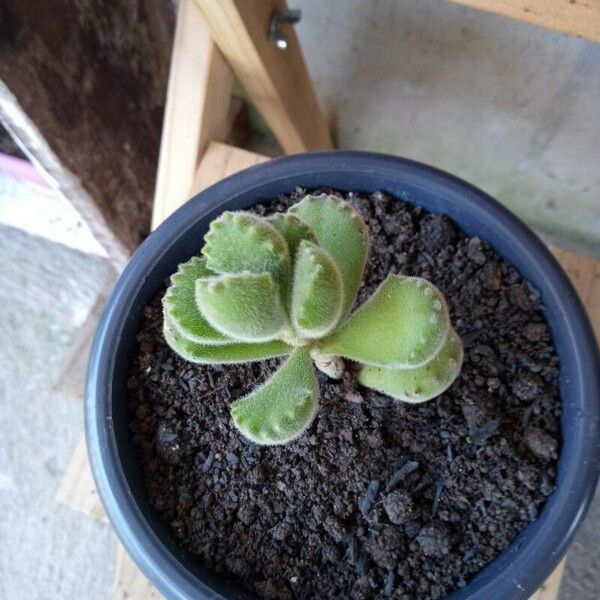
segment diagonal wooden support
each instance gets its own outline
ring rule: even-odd
[[[287,26],[285,33],[288,43],[287,49],[283,51],[275,46],[268,38],[267,32],[273,12],[287,9],[284,0],[195,0],[203,12],[215,41],[250,97],[272,130],[285,152],[289,154],[307,151],[333,148],[332,140],[325,120],[319,108],[296,35],[292,27]]]

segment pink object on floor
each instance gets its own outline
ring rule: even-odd
[[[44,187],[51,187],[47,180],[35,167],[31,162],[5,154],[0,153],[0,171],[15,179],[22,181],[26,181]]]

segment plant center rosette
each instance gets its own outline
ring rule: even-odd
[[[402,402],[419,403],[435,398],[450,386],[460,371],[463,354],[461,340],[451,325],[446,301],[440,291],[426,279],[389,274],[372,296],[353,313],[352,309],[363,277],[369,246],[367,227],[352,206],[333,195],[307,196],[287,211],[264,218],[245,212],[226,212],[211,223],[200,256],[180,265],[163,300],[165,338],[170,347],[187,361],[205,364],[227,364],[257,361],[280,356],[289,356],[263,385],[230,405],[234,426],[252,442],[267,445],[282,444],[297,438],[311,425],[318,408],[319,391],[315,367],[334,379],[343,376],[345,358],[360,363],[358,382]]]

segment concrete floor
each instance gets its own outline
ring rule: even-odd
[[[359,0],[297,0],[289,4],[303,9],[304,18],[297,28],[321,102],[336,125],[339,147],[389,152],[421,160],[453,172],[490,192],[529,222],[564,245],[600,256],[600,104],[600,46],[436,0],[363,2]],[[22,205],[27,211],[19,213],[0,180],[0,224],[0,241],[0,343],[3,358],[0,364],[0,475],[0,600],[104,600],[111,597],[116,539],[109,526],[58,505],[53,498],[82,428],[82,400],[54,389],[73,338],[112,273],[89,240],[71,225],[73,217],[55,205],[55,218],[26,232],[16,229],[30,223],[31,207],[43,203],[42,195]],[[559,600],[600,600],[600,500],[598,496],[571,550]],[[45,239],[60,239],[71,247]]]
[[[0,554],[0,599],[5,600],[52,600],[109,599],[113,574],[116,539],[110,527],[60,505],[53,499],[76,443],[81,435],[83,419],[81,398],[67,397],[53,390],[53,385],[68,355],[73,337],[84,320],[111,271],[102,259],[4,225],[0,225],[0,254],[2,261],[0,280],[0,346],[2,353],[0,364],[0,536],[2,547]]]

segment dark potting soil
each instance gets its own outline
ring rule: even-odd
[[[452,387],[438,398],[420,405],[403,404],[357,384],[351,363],[342,382],[334,382],[319,374],[321,397],[319,414],[307,433],[290,445],[261,448],[243,439],[232,426],[228,408],[231,401],[249,392],[272,373],[279,360],[232,366],[200,366],[185,362],[162,341],[160,295],[147,307],[129,383],[135,440],[139,448],[150,502],[170,525],[176,537],[209,568],[230,575],[246,588],[267,599],[438,599],[458,588],[510,544],[518,533],[537,516],[547,496],[553,491],[560,440],[560,401],[557,390],[558,364],[537,292],[483,240],[467,237],[447,218],[375,193],[372,197],[348,196],[370,226],[371,250],[359,303],[369,297],[388,273],[415,275],[431,280],[446,294],[453,324],[463,339],[466,353],[462,372]],[[284,209],[299,198],[300,193],[256,209],[260,214]]]

